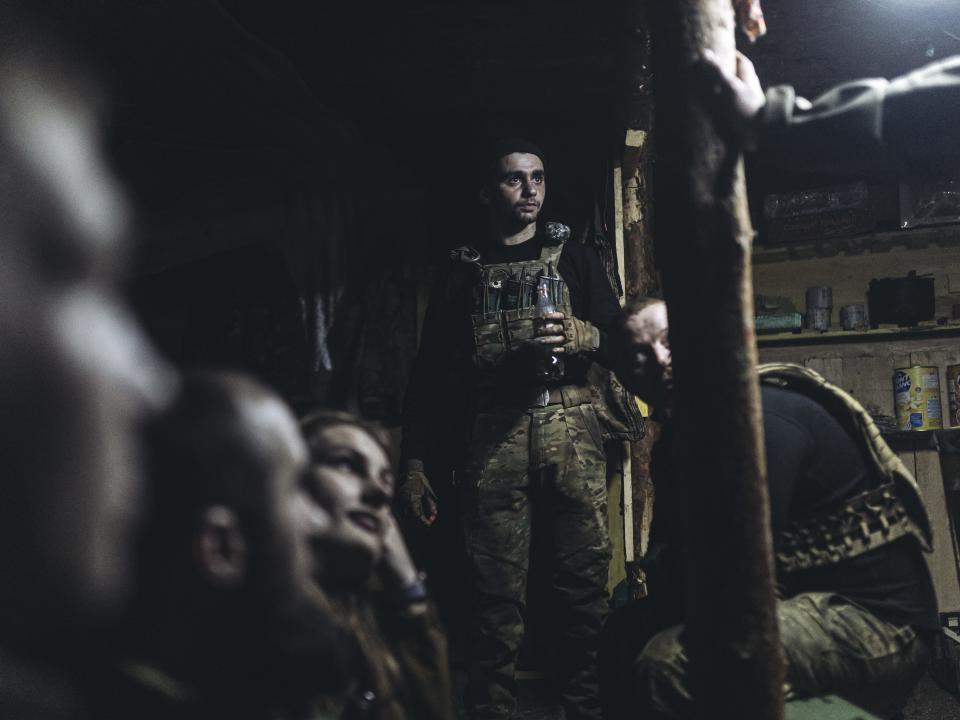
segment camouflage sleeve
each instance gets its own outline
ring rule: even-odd
[[[765,163],[792,170],[892,177],[912,172],[942,174],[956,171],[960,165],[960,144],[956,139],[954,115],[960,108],[960,55],[928,66],[891,81],[880,79],[863,79],[839,85],[811,102],[797,96],[790,86],[774,86],[768,90],[759,150]]]

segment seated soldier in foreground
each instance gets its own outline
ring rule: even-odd
[[[316,577],[358,643],[366,673],[347,692],[330,696],[324,709],[333,716],[385,720],[453,720],[446,640],[427,595],[423,576],[417,572],[391,511],[395,481],[385,439],[378,429],[349,414],[323,410],[305,418],[301,425],[308,442],[313,469],[310,482],[312,500],[330,517],[330,528],[319,537],[315,549],[322,558]]]
[[[187,377],[177,404],[150,429],[151,502],[140,559],[141,569],[133,612],[121,641],[121,660],[103,684],[98,718],[314,718],[313,696],[338,689],[344,683],[347,663],[326,600],[312,582],[313,558],[308,546],[314,536],[328,529],[329,517],[305,501],[308,454],[294,417],[278,397],[243,376],[200,374]]]
[[[124,608],[131,582],[142,485],[136,449],[142,424],[171,400],[176,383],[172,370],[159,358],[132,320],[118,290],[125,266],[128,205],[99,152],[97,116],[87,84],[77,74],[77,61],[58,63],[41,52],[42,43],[11,22],[7,6],[0,10],[0,25],[24,42],[19,51],[5,43],[0,59],[0,456],[3,474],[0,495],[0,716],[6,720],[82,717],[84,701],[80,678],[91,666],[106,628]]]
[[[899,711],[925,667],[930,634],[938,629],[936,602],[922,550],[931,544],[930,525],[912,477],[883,441],[869,416],[853,398],[805,368],[789,365],[761,366],[761,391],[771,513],[779,590],[776,610],[787,663],[785,697],[789,700],[833,693],[884,717]],[[670,471],[670,419],[673,382],[666,307],[662,301],[649,301],[630,307],[619,338],[622,365],[617,374],[626,387],[664,413],[665,430],[652,469],[658,496],[651,544],[659,553],[649,578],[652,602],[641,601],[613,616],[606,629],[604,690],[610,718],[690,717],[692,709],[684,647],[680,555],[682,517],[676,503],[678,478]],[[649,616],[658,608],[673,609],[659,618]]]

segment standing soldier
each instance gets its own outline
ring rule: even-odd
[[[489,223],[479,243],[452,251],[452,263],[434,289],[424,324],[421,347],[405,403],[402,480],[398,493],[402,510],[428,527],[450,509],[439,506],[427,474],[436,476],[429,455],[444,443],[441,433],[457,426],[464,442],[455,461],[473,598],[466,705],[472,719],[510,718],[518,705],[514,670],[522,639],[533,508],[551,544],[550,571],[552,606],[562,646],[556,656],[567,718],[600,718],[596,665],[596,639],[608,610],[606,586],[610,553],[607,523],[605,459],[600,426],[586,379],[591,363],[605,360],[607,331],[621,310],[598,257],[589,247],[568,240],[570,229],[558,223],[537,223],[547,190],[542,152],[529,142],[513,138],[500,141],[489,154],[479,201],[488,209]]]

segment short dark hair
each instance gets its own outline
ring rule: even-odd
[[[257,429],[250,427],[247,412],[251,403],[282,402],[274,393],[247,376],[233,373],[192,372],[184,376],[176,402],[147,428],[145,449],[148,478],[148,510],[142,542],[141,574],[144,582],[163,582],[160,572],[176,572],[191,544],[199,513],[206,507],[218,504],[228,505],[237,512],[245,532],[249,533],[254,543],[260,543],[266,536],[270,520],[266,516],[271,448],[257,442]]]
[[[627,301],[623,309],[623,316],[626,318],[638,313],[650,306],[660,303],[666,303],[663,299],[650,296],[636,296]]]
[[[546,165],[545,153],[539,146],[530,140],[514,135],[508,135],[497,138],[488,143],[481,160],[482,173],[485,183],[493,182],[499,179],[496,175],[499,159],[513,153],[520,153],[536,155]]]

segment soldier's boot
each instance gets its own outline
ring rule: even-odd
[[[558,655],[562,660],[557,667],[561,690],[561,701],[566,712],[566,720],[600,720],[602,713],[599,690],[598,650],[599,638],[608,609],[608,602],[605,583],[601,584],[605,578],[609,554],[595,548],[584,552],[583,556],[595,555],[594,563],[603,569],[603,578],[591,571],[585,572],[572,583],[561,583],[555,578],[555,590],[562,590],[559,596],[566,607],[557,607],[561,641]]]

